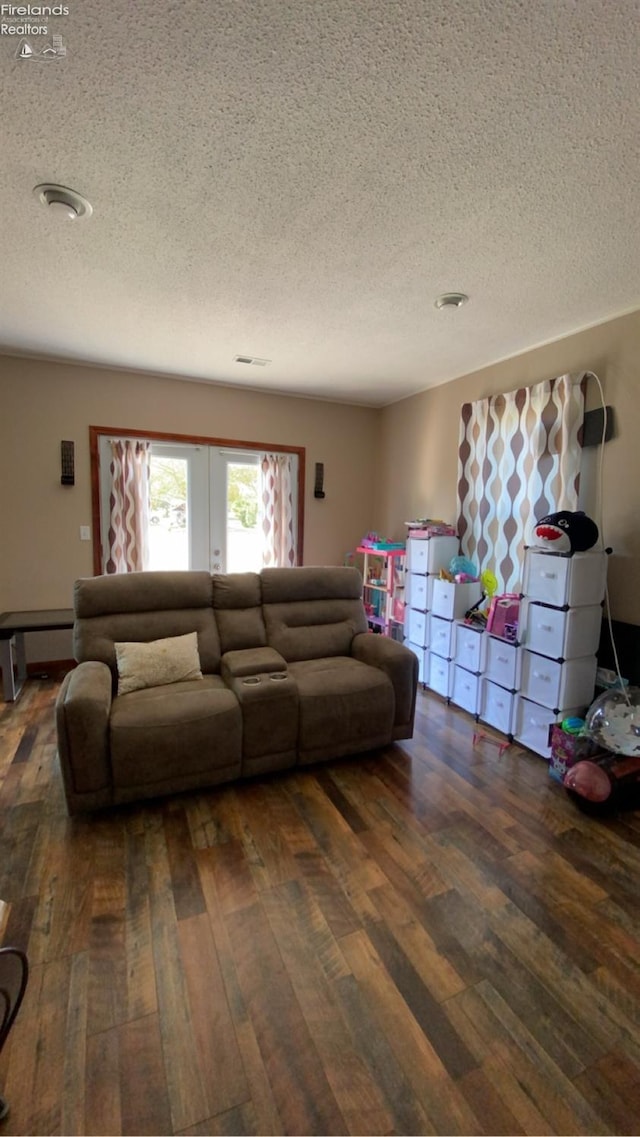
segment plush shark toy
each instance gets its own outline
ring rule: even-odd
[[[598,528],[594,521],[582,511],[561,511],[545,516],[535,524],[535,545],[558,552],[574,552],[585,551],[591,548],[596,544],[599,534]]]

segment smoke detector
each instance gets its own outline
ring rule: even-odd
[[[46,207],[48,211],[61,218],[71,221],[90,217],[93,211],[92,207],[89,201],[77,192],[67,187],[50,183],[43,183],[35,187],[33,191],[34,195],[40,203]]]
[[[451,292],[439,295],[435,301],[435,306],[438,310],[453,308],[459,308],[468,302],[469,296],[460,292]]]

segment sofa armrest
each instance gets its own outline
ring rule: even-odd
[[[396,708],[394,722],[394,739],[407,738],[412,737],[418,679],[418,660],[414,653],[404,645],[385,636],[368,633],[359,633],[353,638],[351,652],[355,659],[383,670],[388,676],[394,688]]]
[[[287,663],[280,653],[270,647],[258,647],[229,651],[222,655],[221,662],[221,675],[227,686],[232,686],[235,679],[246,676],[277,672],[285,672],[287,668]]]
[[[56,702],[56,716],[60,764],[69,808],[73,812],[72,802],[79,794],[95,795],[111,788],[111,769],[109,755],[109,723],[112,700],[112,678],[110,669],[106,664],[95,661],[87,661],[80,664],[65,677]]]

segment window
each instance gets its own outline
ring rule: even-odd
[[[264,531],[269,529],[268,512],[261,469],[265,456],[282,457],[292,474],[291,506],[296,564],[301,564],[304,469],[304,449],[169,436],[90,427],[94,496],[94,572],[114,571],[109,565],[109,550],[114,534],[110,534],[111,458],[113,439],[145,440],[149,443],[148,468],[147,538],[144,567],[151,569],[200,569],[217,572],[260,571],[264,563],[275,563],[264,552]]]

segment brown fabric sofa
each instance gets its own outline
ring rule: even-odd
[[[69,813],[218,784],[235,779],[369,750],[412,735],[417,683],[417,658],[402,644],[367,632],[360,574],[354,568],[306,567],[212,576],[203,572],[149,572],[82,579],[75,583],[74,654],[80,665],[66,676],[56,704],[59,755]],[[116,642],[147,642],[196,632],[202,678],[117,694]]]

